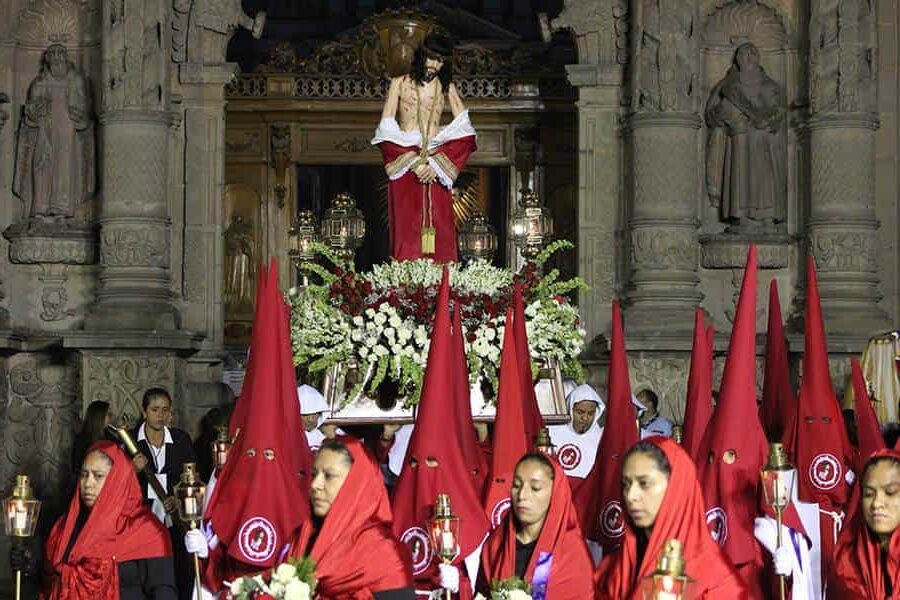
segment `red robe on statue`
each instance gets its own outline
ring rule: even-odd
[[[438,262],[457,261],[457,247],[451,191],[454,182],[476,146],[476,136],[467,112],[463,111],[432,139],[428,141],[427,162],[438,174],[438,181],[429,185],[421,184],[412,170],[420,156],[422,137],[418,131],[402,131],[394,118],[382,119],[371,143],[380,147],[388,177],[388,206],[392,256],[398,260],[412,260],[428,256],[423,250],[422,226],[432,225],[436,231],[433,259]],[[423,210],[430,205],[430,211]]]

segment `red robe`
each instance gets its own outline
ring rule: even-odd
[[[171,541],[167,530],[145,505],[130,459],[113,442],[99,441],[88,448],[88,454],[98,449],[112,460],[113,466],[83,528],[65,560],[64,555],[82,507],[79,490],[74,493],[67,512],[54,524],[45,546],[47,581],[41,596],[42,600],[119,600],[119,585],[117,564],[138,559],[172,556]]]
[[[692,460],[678,444],[668,438],[653,437],[643,440],[656,444],[665,454],[671,467],[668,487],[642,557],[637,554],[637,534],[630,520],[626,518],[623,545],[613,554],[606,555],[595,573],[596,589],[596,600],[641,600],[640,579],[655,571],[657,560],[667,540],[678,539],[683,543],[687,575],[694,580],[693,588],[695,600],[746,600],[749,596],[745,585],[718,544],[711,538],[706,523],[705,504]]]
[[[537,563],[542,554],[549,553],[551,558],[549,577],[547,583],[546,598],[554,600],[582,600],[593,597],[591,576],[592,564],[572,501],[568,482],[563,470],[555,461],[551,461],[554,468],[554,478],[549,509],[535,547],[524,574],[525,581],[532,584]],[[481,567],[484,577],[480,579],[480,587],[485,585],[494,580],[503,580],[515,576],[516,533],[514,515],[508,510],[498,527],[491,533],[482,550]],[[479,587],[481,594],[487,594],[488,590]]]
[[[311,521],[303,523],[291,544],[290,556],[297,557],[310,556],[316,564],[317,596],[318,600],[371,600],[375,592],[398,589],[412,586],[411,560],[405,546],[394,537],[392,531],[392,514],[380,471],[373,458],[357,438],[340,436],[336,438],[346,445],[354,461],[349,473],[322,524],[317,534]]]
[[[431,257],[437,262],[457,261],[457,244],[451,190],[453,183],[476,147],[474,131],[465,110],[429,142],[428,162],[439,174],[438,180],[427,186],[420,183],[411,169],[420,157],[421,137],[417,132],[402,132],[394,119],[383,119],[372,142],[380,147],[388,179],[388,200],[390,233],[393,259],[410,260],[426,257],[422,248],[422,226],[430,221],[436,230],[435,251]],[[423,207],[427,205],[430,193],[431,214],[423,217]]]
[[[866,524],[861,513],[861,507],[857,506],[849,523],[844,529],[834,551],[832,564],[828,577],[828,600],[900,600],[900,528],[894,531],[888,546],[886,560],[882,563],[882,552],[879,541],[872,533]],[[886,456],[900,461],[900,452],[884,448],[873,454],[869,461],[877,457]],[[892,585],[892,592],[890,596],[885,595],[885,565]],[[858,498],[860,494],[854,494],[854,499]]]

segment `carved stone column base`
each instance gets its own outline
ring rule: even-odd
[[[790,253],[791,237],[785,234],[766,234],[744,235],[724,233],[726,234],[706,235],[700,237],[701,251],[701,266],[706,269],[743,269],[746,263],[747,252],[751,243],[757,245],[760,269],[782,269],[787,267]]]
[[[874,210],[875,131],[878,125],[874,115],[866,113],[833,113],[816,115],[810,123],[812,197],[809,224],[809,250],[815,259],[824,320],[829,335],[865,338],[891,327],[886,314],[878,305],[880,299],[876,232],[879,226]]]
[[[693,314],[703,297],[699,289],[696,199],[697,181],[697,134],[699,119],[694,113],[641,113],[633,116],[630,123],[634,152],[634,196],[631,220],[631,275],[625,318],[628,324],[628,334],[651,338],[673,336],[677,339],[690,335],[693,325]]]

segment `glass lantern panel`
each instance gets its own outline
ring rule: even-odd
[[[15,537],[28,537],[32,536],[36,527],[41,505],[40,501],[35,499],[21,499],[12,497],[6,500],[6,513],[5,528],[7,535]]]

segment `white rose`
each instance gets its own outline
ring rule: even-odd
[[[284,600],[310,600],[310,588],[308,584],[300,580],[293,580],[285,587]]]
[[[360,316],[358,315],[353,317],[352,321],[355,326],[360,327],[364,325],[364,319]]]
[[[371,308],[367,308],[365,311],[366,316],[370,318],[372,318],[376,315],[375,310]]]
[[[279,581],[274,580],[269,584],[269,589],[272,595],[277,598],[282,596],[285,590],[285,584]]]
[[[396,330],[392,327],[387,327],[383,332],[384,336],[390,338],[395,336],[396,332]]]
[[[388,353],[388,349],[381,345],[376,345],[373,349],[374,354],[380,357],[382,356],[386,356]]]
[[[232,594],[236,596],[242,593],[242,583],[244,579],[240,578],[230,583],[226,583],[230,590]]]
[[[275,571],[274,578],[275,580],[283,582],[287,582],[294,578],[296,574],[296,568],[292,565],[288,563],[284,563],[279,565]]]
[[[383,313],[379,312],[374,317],[374,323],[379,326],[383,326],[386,322],[387,318]]]
[[[399,328],[401,326],[402,322],[400,318],[396,315],[392,315],[389,320],[389,324],[393,327],[395,328]]]
[[[369,349],[365,346],[362,347],[357,351],[362,358],[366,358],[367,357],[369,353]]]
[[[522,590],[513,590],[508,592],[507,596],[509,600],[532,600],[532,596]]]

